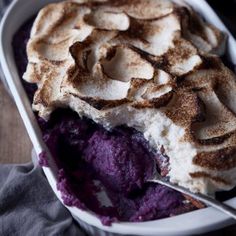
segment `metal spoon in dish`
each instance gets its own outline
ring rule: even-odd
[[[211,206],[228,215],[236,220],[236,209],[221,202],[216,200],[213,198],[209,196],[198,193],[194,193],[189,190],[185,188],[169,182],[166,178],[162,177],[159,173],[155,173],[155,178],[150,180],[148,180],[148,182],[161,184],[175,190],[187,195],[188,195],[206,204],[207,205]]]

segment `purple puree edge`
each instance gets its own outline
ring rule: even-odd
[[[191,203],[186,203],[185,199],[183,195],[169,188],[156,184],[146,183],[146,180],[151,177],[154,169],[160,167],[160,159],[164,157],[150,149],[148,144],[142,134],[131,128],[123,127],[118,127],[111,131],[107,131],[102,127],[92,121],[85,118],[81,119],[76,113],[68,109],[57,109],[51,116],[50,120],[46,122],[35,114],[43,133],[43,138],[56,162],[59,169],[57,187],[61,192],[64,203],[69,206],[75,206],[83,210],[90,210],[97,214],[104,225],[109,225],[115,221],[125,221],[138,222],[158,219],[183,213],[196,209]],[[22,26],[15,35],[12,42],[17,67],[21,78],[26,68],[27,64],[26,47],[33,21],[33,18]],[[30,84],[22,80],[26,92],[31,102],[37,87],[33,84]],[[110,200],[110,204],[105,206],[100,203],[98,194],[101,190],[105,191]],[[218,193],[219,199],[224,200],[235,195],[235,190],[226,193]],[[44,154],[42,153],[41,161],[44,166],[48,165]]]

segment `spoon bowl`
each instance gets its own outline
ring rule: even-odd
[[[220,211],[228,215],[232,218],[236,220],[236,209],[228,205],[217,200],[210,196],[199,193],[196,193],[192,192],[186,188],[183,187],[176,184],[174,184],[168,181],[166,177],[162,177],[159,173],[156,172],[153,179],[147,181],[153,183],[157,183],[165,186],[180,192],[191,197],[204,203],[209,206],[211,206]]]

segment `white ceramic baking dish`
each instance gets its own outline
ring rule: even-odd
[[[73,216],[86,231],[91,235],[101,236],[104,235],[110,236],[121,235],[149,236],[164,235],[187,235],[198,234],[221,228],[234,223],[228,216],[210,207],[205,209],[197,210],[192,212],[169,218],[141,223],[130,223],[126,222],[114,223],[109,227],[102,225],[99,219],[92,213],[87,211],[83,211],[74,207],[67,207]],[[14,0],[5,15],[1,23],[0,32],[0,60],[7,84],[13,96],[32,142],[37,155],[44,150],[47,150],[42,140],[40,130],[31,109],[31,105],[28,100],[19,78],[15,63],[11,44],[13,35],[22,24],[24,22],[36,13],[40,8],[54,0]],[[215,25],[222,30],[228,33],[229,39],[227,49],[227,53],[231,62],[236,66],[236,43],[232,36],[225,27],[218,17],[204,0],[188,0],[187,2],[209,22]],[[57,169],[48,152],[50,159],[50,168],[43,168],[48,181],[58,198],[62,201],[60,193],[56,187],[56,177]],[[236,207],[236,197],[226,202],[229,204]]]

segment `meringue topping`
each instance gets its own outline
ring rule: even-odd
[[[101,59],[101,65],[103,69],[104,74],[108,76],[112,79],[115,80],[119,80],[124,82],[128,82],[133,78],[142,79],[146,79],[148,80],[153,78],[154,74],[154,69],[152,65],[144,59],[143,60],[139,54],[130,48],[126,47],[118,46],[114,48],[111,48],[111,51],[115,51],[110,53],[114,53],[114,55],[111,59],[107,58]],[[111,71],[110,68],[115,68]]]
[[[33,27],[27,49],[29,63],[23,78],[28,82],[37,83],[38,89],[34,98],[33,107],[43,119],[48,119],[52,111],[58,107],[69,107],[76,111],[80,116],[86,116],[108,129],[124,124],[143,132],[145,137],[155,149],[165,150],[165,154],[169,156],[169,173],[170,181],[177,183],[194,191],[211,194],[219,190],[228,190],[236,185],[236,160],[235,156],[236,144],[236,106],[236,88],[235,75],[224,66],[218,56],[223,55],[226,39],[225,35],[213,26],[206,23],[188,6],[179,5],[167,0],[119,0],[87,1],[67,1],[48,5],[40,11]]]

